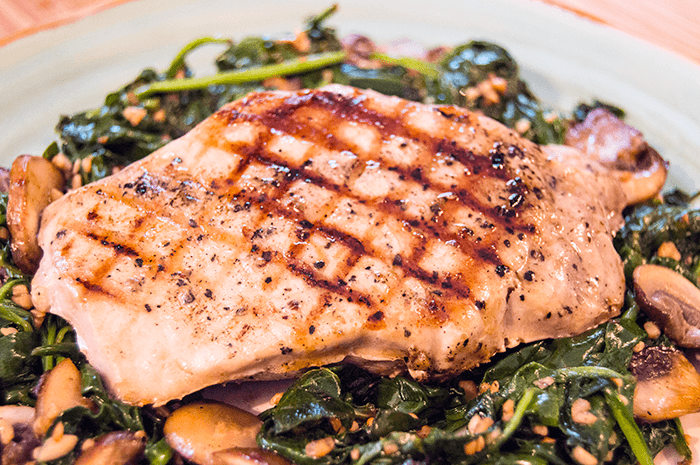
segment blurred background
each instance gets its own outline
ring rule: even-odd
[[[700,63],[700,0],[674,0],[652,1],[626,0],[521,0],[543,2],[569,11],[592,21],[608,25],[670,51]],[[43,29],[55,27],[127,2],[135,2],[139,0],[0,0],[0,46]]]

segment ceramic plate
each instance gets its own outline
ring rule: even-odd
[[[521,65],[523,75],[537,94],[551,107],[566,112],[581,100],[601,99],[626,109],[629,123],[641,130],[653,146],[671,163],[669,185],[693,192],[700,189],[700,66],[627,35],[542,4],[515,0],[394,1],[354,0],[340,5],[340,10],[330,21],[342,35],[359,32],[383,43],[409,38],[430,46],[443,44],[456,45],[475,39],[491,40],[505,46]],[[215,0],[144,0],[128,3],[62,28],[39,33],[0,48],[0,164],[8,167],[15,156],[23,153],[40,154],[54,138],[53,128],[59,116],[100,106],[106,94],[133,79],[145,67],[165,68],[180,48],[191,40],[204,35],[240,38],[253,34],[278,34],[302,27],[303,19],[324,10],[332,2],[311,0],[292,2],[261,0],[254,2]],[[690,416],[684,420],[690,434],[700,437],[700,416]],[[657,463],[675,463],[671,457],[662,457]],[[255,403],[265,399],[257,397],[246,402]]]

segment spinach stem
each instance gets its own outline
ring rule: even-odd
[[[56,323],[55,318],[49,317],[51,319],[46,322],[46,332],[43,345],[52,345],[55,343],[56,335]],[[42,362],[44,370],[45,371],[51,370],[55,365],[53,355],[47,355],[42,357]]]
[[[341,63],[346,57],[346,52],[340,51],[302,57],[277,64],[269,65],[234,71],[218,73],[208,77],[178,79],[154,82],[135,94],[140,99],[159,93],[179,92],[189,90],[202,89],[212,85],[229,85],[260,81],[277,76],[284,76],[302,73],[319,69]]]
[[[605,367],[593,366],[579,366],[581,367],[569,368],[562,368],[557,370],[556,376],[562,378],[609,378],[607,379],[616,378],[624,379],[627,377],[614,370]]]
[[[232,43],[231,39],[227,39],[208,37],[203,37],[195,40],[186,45],[177,55],[173,60],[169,68],[165,73],[166,77],[170,79],[174,78],[178,71],[184,67],[186,56],[192,51],[203,45],[211,43],[222,43],[231,45]]]
[[[535,398],[535,388],[529,388],[524,390],[523,394],[518,402],[512,418],[507,423],[498,439],[492,444],[491,449],[494,450],[498,449],[517,429],[520,425],[523,419],[525,414],[530,407]]]
[[[33,331],[33,326],[31,322],[33,318],[30,312],[18,306],[11,301],[0,301],[0,318],[4,319],[20,327],[22,331],[27,332]]]
[[[324,21],[338,10],[338,4],[333,4],[320,14],[312,19],[310,22],[312,27],[317,27]]]
[[[638,327],[636,322],[639,314],[639,307],[634,299],[630,292],[625,298],[625,303],[629,308],[622,314],[620,318],[621,322],[625,322],[629,324],[633,324]]]
[[[65,337],[67,333],[71,331],[72,329],[73,328],[68,325],[66,325],[61,328],[58,332],[56,338],[56,343],[61,343]]]
[[[12,290],[15,285],[24,284],[28,283],[26,279],[18,278],[13,278],[15,279],[10,279],[0,287],[0,300],[4,300],[7,299]]]
[[[162,439],[155,443],[149,444],[146,446],[145,455],[150,465],[165,465],[170,462],[170,461],[173,456],[173,449],[170,447],[165,439]]]
[[[57,342],[53,344],[45,344],[37,347],[32,350],[31,355],[43,357],[55,356],[56,358],[55,362],[56,364],[64,358],[63,354],[74,352],[77,352],[77,348],[74,342]]]
[[[653,465],[653,459],[642,434],[630,412],[620,397],[619,393],[609,388],[604,390],[604,395],[612,414],[626,438],[629,445],[640,465]]]
[[[68,325],[61,327],[56,336],[55,341],[56,344],[60,344],[63,343],[63,340],[68,332],[72,330],[72,328]],[[65,357],[59,356],[57,356],[55,360],[56,364],[60,363]]]
[[[389,64],[397,65],[420,73],[432,79],[438,79],[441,74],[439,68],[431,63],[416,58],[406,57],[393,57],[386,54],[376,52],[371,54],[371,58],[379,60]]]
[[[692,451],[690,448],[686,439],[683,426],[679,417],[674,420],[674,425],[677,431],[676,438],[674,442],[674,446],[677,452],[681,455],[687,460],[692,461]]]
[[[16,279],[12,279],[10,280],[9,280],[0,287],[0,300],[2,300],[6,299],[13,286],[19,281]]]

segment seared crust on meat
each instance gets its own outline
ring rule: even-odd
[[[291,376],[307,368],[349,359],[370,367],[408,368],[415,377],[449,376],[486,361],[495,353],[520,342],[579,333],[617,314],[623,300],[624,280],[620,260],[612,246],[611,235],[620,224],[624,197],[615,178],[573,149],[536,146],[495,121],[459,108],[430,106],[342,86],[331,86],[317,90],[255,93],[224,107],[189,133],[115,175],[69,193],[46,209],[39,240],[45,254],[32,286],[35,304],[67,319],[76,328],[81,348],[117,396],[130,403],[159,405],[212,384],[232,380]]]

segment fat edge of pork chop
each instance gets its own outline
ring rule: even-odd
[[[336,85],[315,91],[255,93],[226,106],[184,136],[115,175],[73,191],[50,205],[44,213],[39,239],[44,255],[31,287],[36,307],[60,315],[75,327],[80,347],[116,396],[129,403],[159,405],[221,381],[287,377],[307,368],[352,359],[370,368],[387,362],[405,367],[417,378],[449,376],[483,363],[495,353],[524,342],[579,333],[616,315],[623,300],[624,281],[621,263],[610,241],[625,202],[619,185],[600,165],[565,147],[539,147],[491,119],[457,108],[425,105]]]

